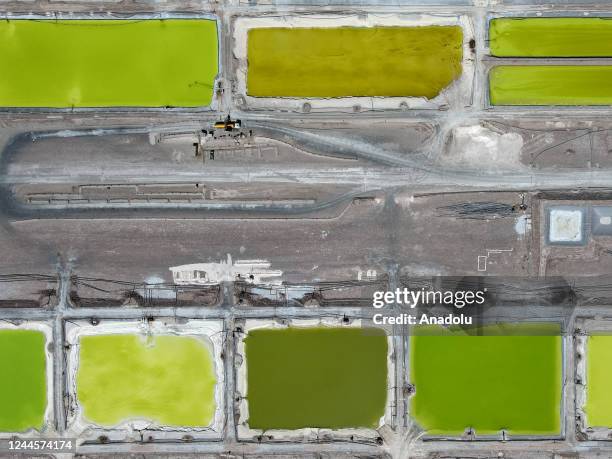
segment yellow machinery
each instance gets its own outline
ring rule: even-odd
[[[240,129],[241,127],[241,121],[239,120],[232,120],[229,115],[228,115],[226,119],[222,121],[219,121],[215,122],[214,127],[216,129],[222,129],[226,131],[231,131],[235,129]]]

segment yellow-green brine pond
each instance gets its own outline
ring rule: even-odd
[[[247,91],[249,95],[257,97],[289,97],[326,98],[360,96],[396,96],[433,98],[460,76],[462,69],[463,45],[463,35],[461,26],[422,26],[418,27],[340,27],[318,28],[255,28],[248,31],[248,52]]]
[[[610,390],[610,383],[612,380],[612,336],[604,336],[597,335],[588,337],[586,353],[587,359],[586,363],[587,367],[586,390],[587,393],[585,410],[586,414],[586,421],[589,427],[612,427],[612,393]]]
[[[212,345],[205,337],[165,335],[147,336],[132,334],[86,335],[80,338],[78,368],[76,381],[78,402],[82,406],[84,419],[100,426],[111,427],[126,421],[143,419],[164,426],[203,427],[213,423],[216,407],[215,395],[216,377]]]
[[[9,19],[0,22],[0,60],[2,67],[0,74],[0,107],[47,107],[51,108],[136,106],[143,107],[188,107],[205,106],[211,103],[214,81],[218,71],[217,21],[205,19],[152,19],[130,20],[100,19],[34,20]]]
[[[509,324],[465,330],[451,330],[435,327],[412,336],[410,340],[411,381],[416,389],[410,407],[411,417],[430,435],[459,436],[470,430],[479,435],[499,435],[502,430],[511,435],[538,435],[543,436],[560,435],[561,428],[562,343],[559,326],[552,324]]]
[[[612,66],[594,65],[586,65],[582,66],[574,65],[520,65],[506,66],[502,65],[493,68],[489,73],[490,101],[492,105],[508,105],[549,106],[612,105]]]
[[[0,329],[0,366],[3,372],[0,381],[0,431],[7,432],[21,432],[31,429],[41,429],[44,424],[47,402],[46,357],[45,353],[46,339],[44,333],[36,330],[22,329]]]
[[[357,427],[378,428],[385,411],[387,396],[387,337],[383,330],[375,329],[325,327],[301,328],[292,327],[283,329],[262,328],[250,331],[245,339],[247,378],[248,423],[250,428],[266,430],[273,429],[327,428],[336,429]]]
[[[563,18],[559,17],[549,18],[496,18],[491,20],[489,26],[489,43],[491,54],[500,57],[612,57],[612,19],[608,18],[578,17]]]

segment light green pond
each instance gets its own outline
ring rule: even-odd
[[[82,337],[80,341],[77,380],[77,397],[83,409],[85,418],[96,424],[104,426],[114,426],[125,420],[145,419],[169,426],[208,426],[213,420],[216,406],[215,393],[216,378],[212,351],[207,343],[197,337],[164,335],[151,337],[136,335],[97,335]]]
[[[178,19],[152,20],[18,20],[0,21],[0,60],[2,67],[0,74],[0,107],[103,107],[126,106],[158,107],[167,106],[189,107],[210,105],[214,81],[218,69],[216,21],[201,19]]]
[[[330,428],[335,429],[354,427],[377,428],[385,410],[387,394],[387,338],[384,331],[376,329],[367,330],[352,328],[316,328],[259,329],[251,331],[245,339],[246,353],[249,418],[249,427],[256,429],[296,429],[308,427]]]
[[[560,433],[561,388],[562,374],[562,346],[561,337],[552,335],[560,330],[556,325],[531,324],[527,325],[506,325],[502,330],[486,327],[480,331],[494,336],[471,336],[462,331],[452,332],[439,327],[437,336],[422,335],[412,336],[410,342],[411,380],[417,390],[411,401],[411,415],[428,434],[460,436],[467,428],[471,428],[481,435],[499,433],[502,429],[511,434],[526,434],[547,435]],[[531,335],[537,327],[538,333],[550,333],[550,335]]]
[[[612,20],[601,18],[497,18],[490,21],[489,32],[489,44],[492,55],[502,57],[605,57],[612,56]]]
[[[591,105],[612,105],[612,66],[562,66],[558,65],[542,66],[522,66],[496,66],[489,73],[490,97],[491,105],[564,105],[568,106]]]
[[[593,427],[612,427],[612,391],[610,391],[610,384],[612,380],[612,336],[589,336],[587,344],[587,402],[585,408],[588,426]]]
[[[2,329],[0,333],[0,367],[2,371],[0,379],[0,431],[11,432],[21,432],[32,428],[39,429],[44,425],[44,416],[47,403],[46,365],[45,346],[46,341],[45,336],[42,332],[34,330],[10,330]]]

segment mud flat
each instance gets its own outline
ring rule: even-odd
[[[206,19],[141,19],[135,20],[89,19],[44,20],[12,19],[0,23],[0,58],[3,63],[0,78],[0,107],[35,107],[58,108],[85,107],[196,107],[210,105],[212,98],[214,81],[218,71],[217,21]]]
[[[558,65],[542,66],[518,66],[501,66],[495,67],[489,72],[490,100],[491,105],[567,106],[612,105],[612,66],[591,65],[587,66]]]
[[[429,327],[410,338],[410,379],[416,390],[410,405],[410,415],[428,436],[458,437],[470,432],[480,437],[494,436],[498,439],[503,432],[508,436],[560,436],[561,430],[562,342],[558,324],[522,324],[516,325],[490,326],[474,329],[450,331],[441,327]]]
[[[612,56],[612,19],[598,18],[496,18],[491,20],[489,24],[489,43],[491,54],[500,57],[607,57]]]

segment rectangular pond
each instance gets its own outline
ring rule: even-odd
[[[167,106],[186,107],[206,106],[211,103],[214,81],[218,71],[217,21],[204,19],[88,20],[11,20],[0,22],[0,60],[2,64],[0,75],[0,107],[46,107],[55,108],[78,107],[163,107]]]
[[[581,106],[612,105],[612,66],[592,65],[584,66],[562,65],[532,66],[518,65],[516,66],[497,66],[490,70],[489,77],[489,96],[491,105],[563,106]]]
[[[204,427],[213,423],[216,407],[215,392],[216,380],[215,363],[211,346],[206,337],[190,336],[122,334],[100,334],[80,337],[78,368],[76,378],[77,397],[85,419],[94,424],[105,427],[117,426],[127,421],[141,420],[150,421],[162,426]]]
[[[45,421],[45,412],[47,405],[46,357],[45,353],[46,339],[45,335],[42,331],[21,329],[0,329],[0,366],[2,370],[0,381],[0,431],[9,432],[20,432],[32,429],[41,429]]]
[[[603,427],[612,428],[612,393],[610,390],[610,383],[612,380],[612,336],[600,335],[588,336],[587,345],[587,362],[586,366],[587,370],[586,387],[586,405],[584,409],[589,427]]]
[[[247,378],[248,424],[251,429],[278,429],[325,428],[337,429],[359,427],[376,429],[380,426],[380,420],[384,416],[387,398],[387,336],[383,330],[354,328],[324,327],[293,328],[279,329],[264,328],[251,330],[245,339]]]
[[[501,328],[485,327],[470,332],[475,334],[482,333],[486,336],[474,336],[463,331],[450,331],[441,327],[433,328],[430,334],[412,336],[410,340],[410,366],[411,382],[416,388],[410,404],[411,416],[428,435],[459,436],[471,429],[478,435],[498,435],[503,429],[510,435],[538,435],[542,436],[559,435],[561,430],[562,343],[558,325],[525,324],[521,325],[507,325]]]
[[[462,42],[463,32],[461,26],[422,26],[418,27],[340,27],[318,28],[255,28],[248,31],[248,50],[247,91],[249,95],[257,97],[292,97],[327,98],[369,96],[434,98],[461,75],[463,52]]]
[[[566,18],[556,17],[554,18],[496,18],[491,20],[489,26],[489,43],[491,54],[500,57],[607,57],[612,56],[612,18]]]

